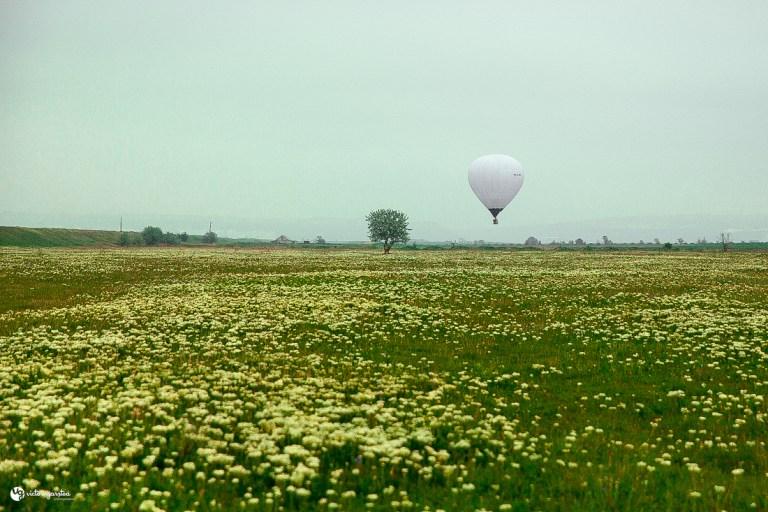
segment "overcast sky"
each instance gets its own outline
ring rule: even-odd
[[[767,230],[754,238],[768,239],[768,2],[677,1],[567,2],[332,1],[328,2],[46,1],[0,2],[0,213],[0,224],[31,214],[44,225],[62,225],[76,218],[173,219],[180,230],[203,231],[183,220],[212,218],[221,225],[239,218],[235,235],[271,236],[270,219],[298,226],[307,218],[329,238],[365,238],[364,215],[373,208],[388,207],[406,211],[419,238],[517,239],[528,226],[580,222],[598,225],[605,219],[630,218],[634,220],[721,215]],[[466,183],[468,163],[484,153],[508,153],[523,162],[526,183],[495,226]]]

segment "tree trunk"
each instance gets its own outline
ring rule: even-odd
[[[390,253],[391,246],[386,244],[384,246],[384,254],[386,255]]]

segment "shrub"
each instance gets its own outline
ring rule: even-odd
[[[146,245],[156,245],[163,241],[163,231],[158,227],[150,226],[146,226],[142,232],[142,237]]]

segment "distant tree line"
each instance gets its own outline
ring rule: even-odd
[[[139,235],[138,233],[121,232],[118,241],[119,245],[124,246],[137,246],[144,245],[148,246],[165,245],[178,245],[189,241],[189,235],[185,232],[176,233],[170,232],[163,232],[160,227],[152,226],[146,226]],[[218,238],[215,232],[209,231],[202,236],[203,243],[214,244],[217,242]]]
[[[611,246],[616,245],[607,235],[603,235],[600,240],[598,240],[592,244],[588,244],[581,238],[567,242],[563,241],[552,240],[549,245],[558,245],[581,246],[596,245]],[[666,250],[671,250],[675,247],[672,242],[666,242],[662,243],[659,238],[654,238],[652,243],[641,240],[638,242],[620,243],[619,246],[634,246],[638,245],[642,246],[653,245],[661,247]],[[721,246],[723,252],[728,251],[732,243],[730,234],[726,233],[720,233],[717,240],[716,244]],[[706,245],[710,244],[706,238],[699,238],[695,243],[688,243],[681,237],[676,239],[677,246],[692,245]],[[524,243],[525,246],[539,246],[543,243],[534,236],[529,236]]]

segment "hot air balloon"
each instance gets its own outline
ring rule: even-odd
[[[524,176],[521,164],[510,156],[499,154],[483,155],[473,161],[469,168],[468,176],[470,186],[475,194],[493,216],[493,223],[498,224],[497,216],[510,202],[518,193],[523,184]]]

